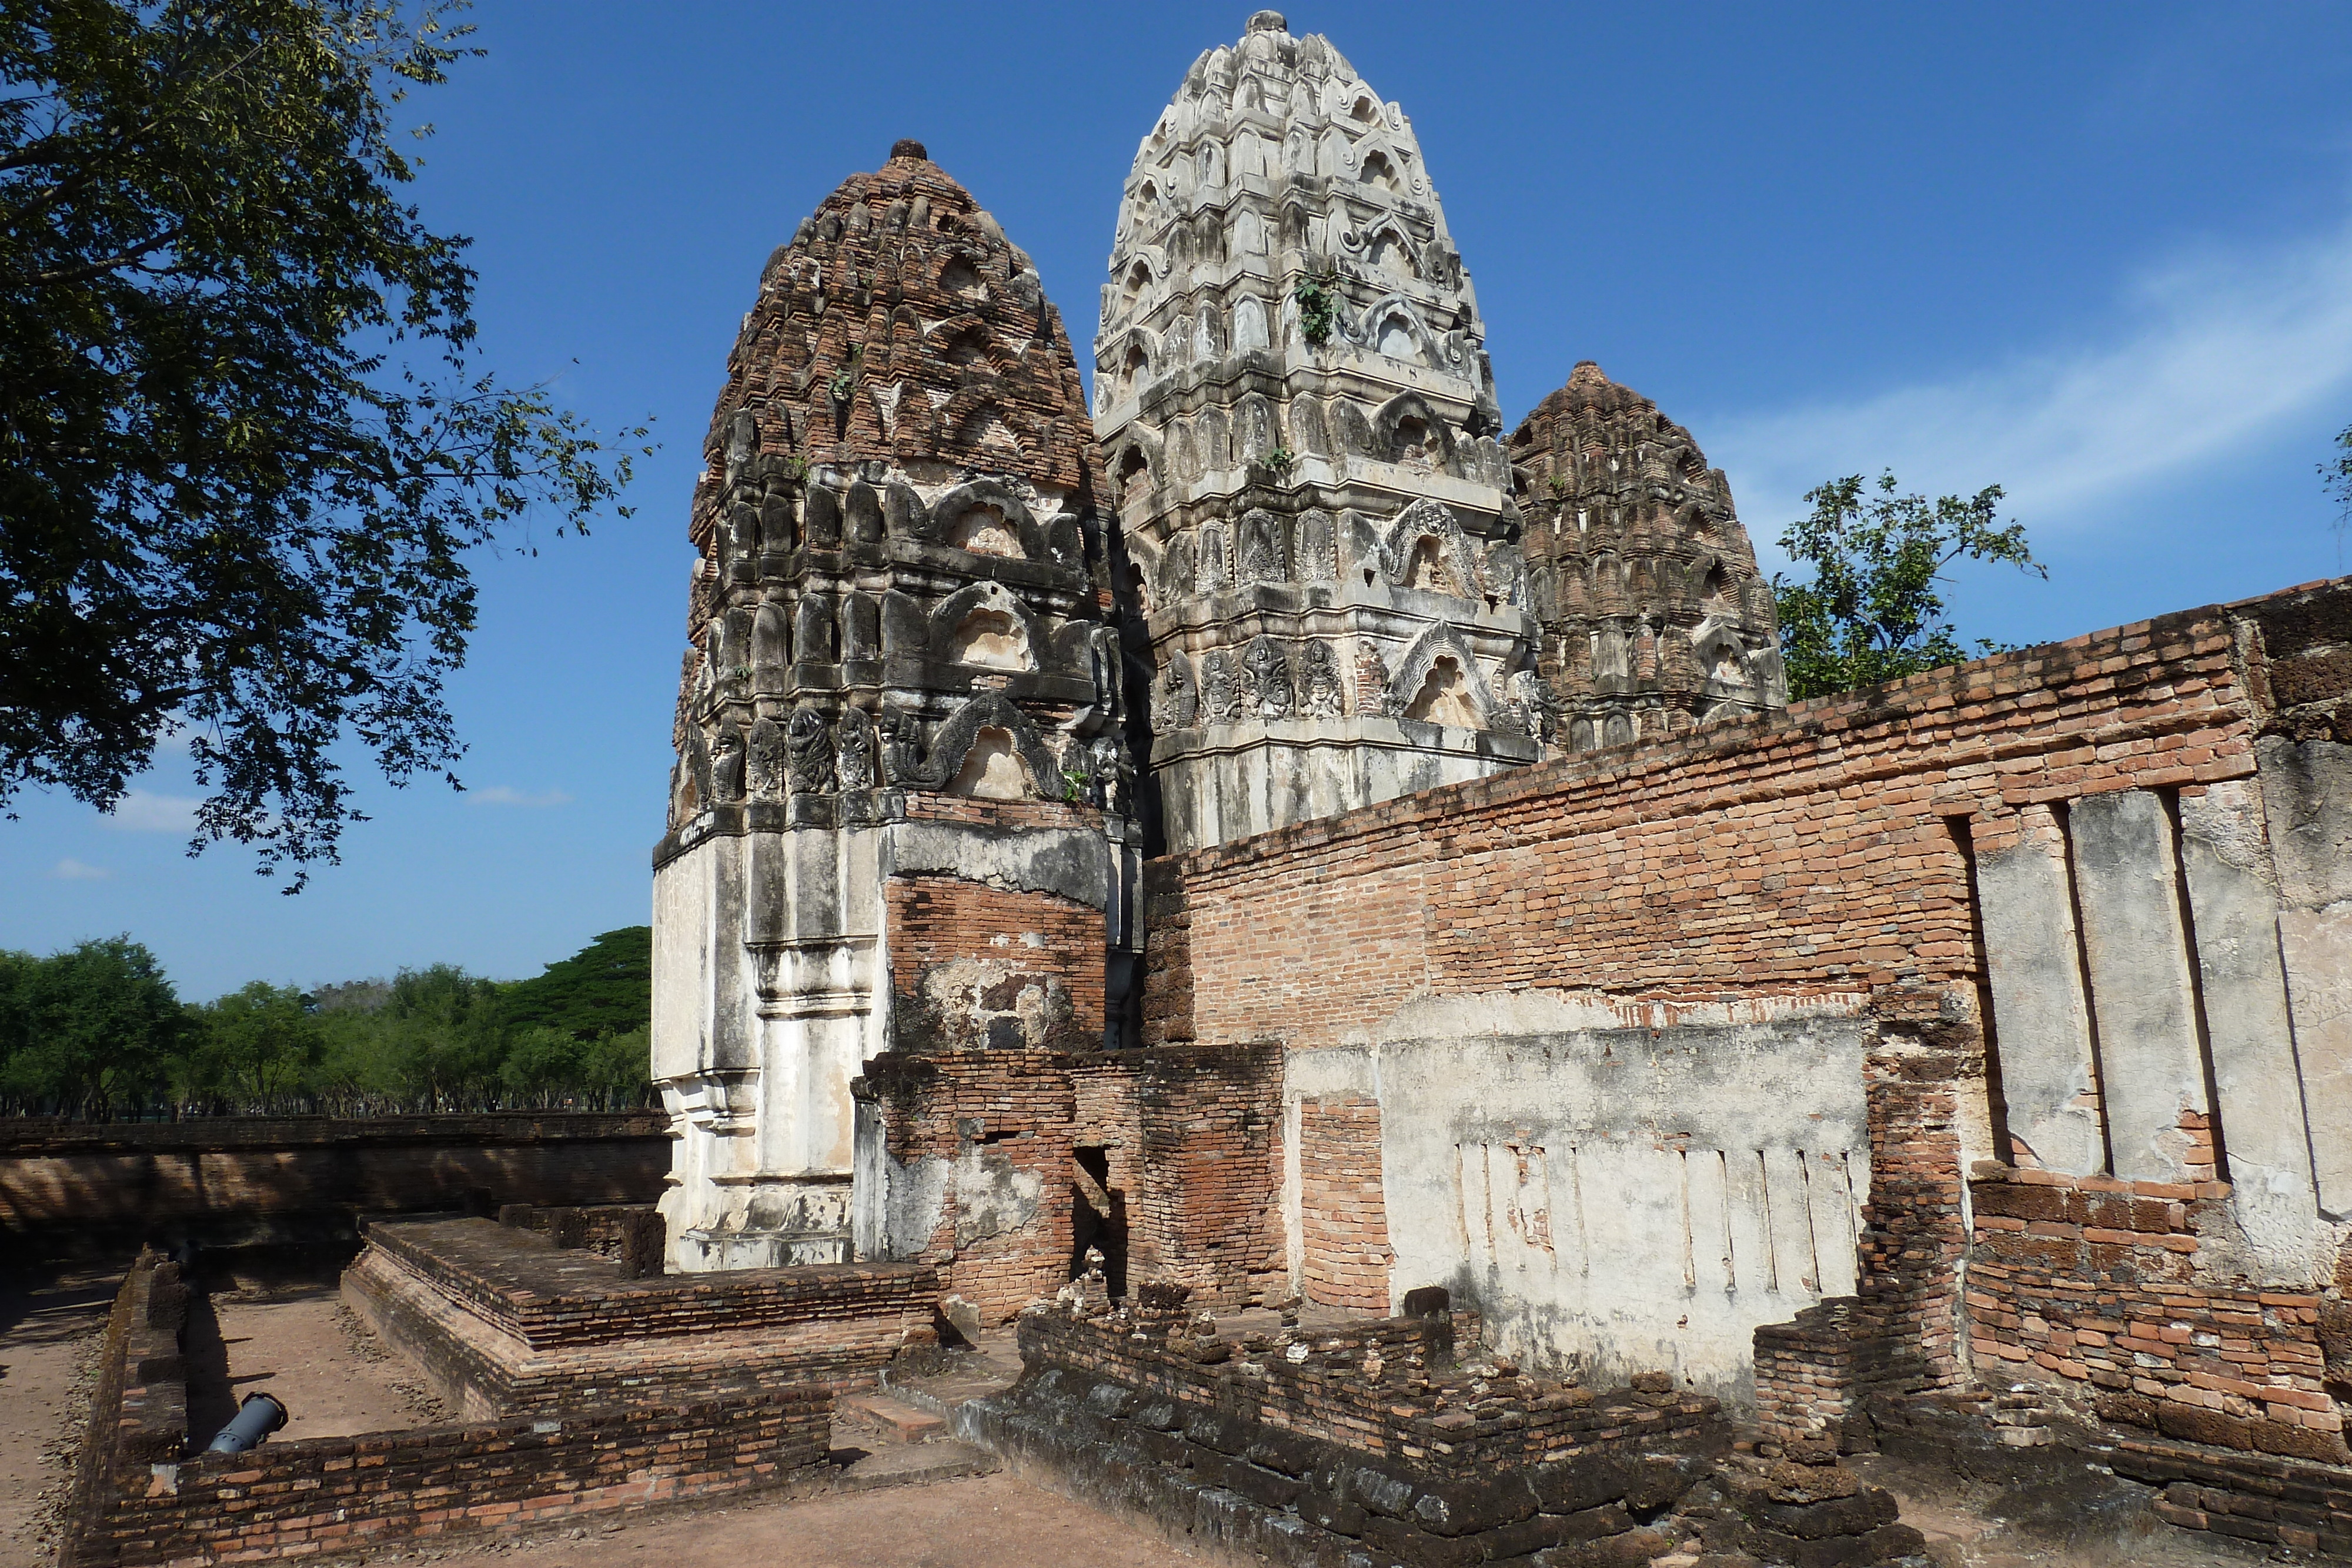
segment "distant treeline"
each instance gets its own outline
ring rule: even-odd
[[[0,1113],[106,1118],[247,1113],[373,1114],[499,1109],[632,1109],[649,1103],[650,927],[608,931],[582,951],[523,982],[493,982],[446,964],[306,991],[258,980],[208,1003],[183,1003],[152,952],[126,936],[89,941],[45,957],[0,949]]]

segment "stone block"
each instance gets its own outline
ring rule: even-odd
[[[2124,789],[2075,801],[2069,817],[2075,878],[2103,1071],[2101,1084],[2115,1175],[2126,1179],[2177,1182],[2188,1176],[2189,1141],[2181,1127],[2182,1113],[2208,1113],[2194,998],[2181,920],[2174,831],[2162,801],[2149,790]]]

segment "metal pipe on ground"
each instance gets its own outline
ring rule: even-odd
[[[236,1416],[213,1438],[206,1452],[241,1454],[261,1445],[268,1436],[285,1427],[290,1416],[282,1403],[268,1393],[257,1393],[247,1396]]]

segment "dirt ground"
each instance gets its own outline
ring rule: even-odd
[[[86,1412],[86,1392],[80,1391],[81,1365],[97,1349],[120,1278],[119,1273],[91,1270],[32,1281],[0,1279],[0,1568],[33,1568],[48,1558],[46,1504],[66,1484],[70,1455]]]
[[[423,1381],[404,1360],[383,1348],[341,1303],[334,1289],[311,1282],[257,1281],[215,1291],[193,1301],[186,1341],[191,1376],[191,1432],[206,1439],[226,1423],[244,1398],[266,1391],[285,1405],[290,1419],[272,1441],[354,1435],[431,1424],[446,1418]]]
[[[635,1521],[614,1527],[589,1526],[564,1539],[478,1548],[464,1556],[496,1558],[536,1568],[730,1568],[754,1562],[763,1568],[1165,1568],[1202,1563],[1134,1527],[1001,1473],[917,1486]]]

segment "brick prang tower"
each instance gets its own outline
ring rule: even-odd
[[[1279,14],[1258,12],[1239,44],[1203,54],[1141,145],[1123,193],[1097,337],[1095,424],[1117,494],[1130,588],[1146,620],[1151,666],[1151,764],[1171,851],[1202,847],[1537,759],[1549,729],[1549,709],[1537,681],[1514,502],[1476,303],[1409,123],[1322,37],[1292,37]]]
[[[1066,335],[1029,258],[917,142],[900,141],[882,172],[851,177],[770,257],[728,366],[692,504],[693,574],[667,836],[656,851],[654,1069],[679,1139],[665,1208],[673,1263],[685,1270],[840,1260],[849,1250],[855,1111],[849,1086],[864,1061],[887,1050],[967,1040],[1061,1046],[1097,1041],[1125,986],[1136,854],[1118,636],[1110,621],[1109,564],[1083,393]]]
[[[1524,419],[1508,442],[1514,485],[1527,525],[1528,601],[1542,628],[1541,672],[1560,706],[1561,741],[1571,751],[1680,734],[1710,718],[1786,706],[1787,690],[1770,584],[1761,578],[1722,470],[1710,468],[1689,432],[1664,417],[1651,400],[1609,380],[1595,362],[1584,361]]]

